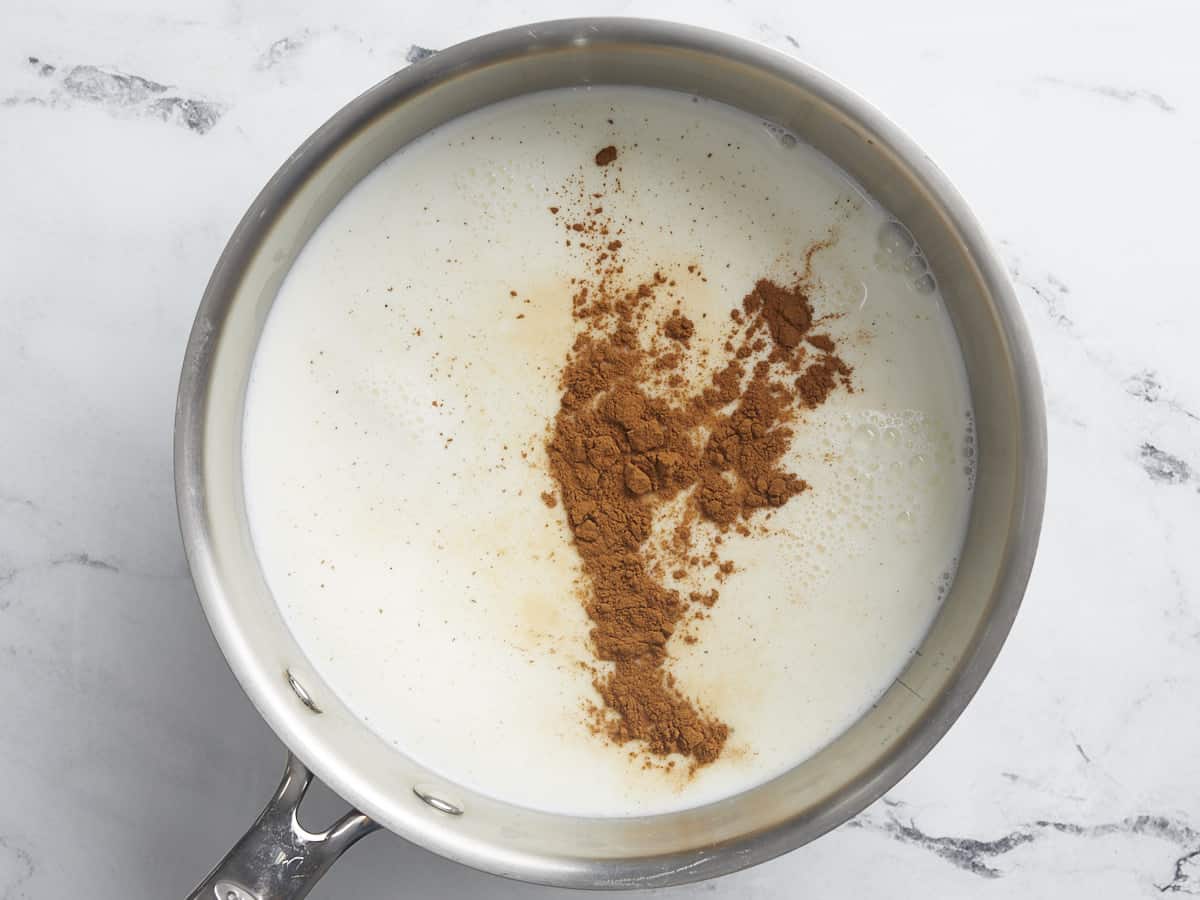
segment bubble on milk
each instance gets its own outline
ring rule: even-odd
[[[926,272],[926,273],[912,280],[910,285],[914,291],[920,294],[927,295],[934,294],[937,290],[937,283],[932,273]]]
[[[916,241],[912,234],[903,224],[895,220],[889,220],[881,225],[877,233],[877,243],[880,251],[890,258],[897,260],[904,260],[916,250]]]
[[[943,601],[948,595],[953,584],[955,574],[957,570],[958,561],[955,557],[940,575],[937,582],[937,598],[939,602]]]
[[[798,142],[796,137],[792,133],[775,123],[764,120],[762,124],[766,132],[778,141],[784,148],[791,148],[796,146]]]
[[[888,220],[879,227],[876,236],[877,248],[873,258],[876,267],[882,271],[893,272],[904,277],[910,289],[919,294],[928,295],[937,292],[937,282],[924,255],[911,232],[901,223],[895,220]]]
[[[391,379],[378,394],[382,403],[397,423],[403,426],[406,432],[414,436],[421,435],[436,434],[438,422],[437,411],[429,400],[425,400],[423,391],[418,395],[411,386],[407,385],[400,379]]]
[[[965,417],[966,421],[962,442],[963,471],[968,480],[969,487],[973,490],[975,483],[977,463],[976,433],[972,411],[968,411]]]
[[[947,472],[952,472],[956,456],[948,434],[917,410],[886,411],[869,409],[814,413],[807,419],[793,467],[813,484],[813,491],[787,510],[788,523],[804,534],[822,534],[831,558],[853,558],[865,554],[881,537],[907,544],[921,539]],[[796,547],[810,561],[814,555],[812,546]]]

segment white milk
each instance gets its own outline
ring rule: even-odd
[[[296,638],[330,686],[378,734],[446,778],[516,804],[572,814],[614,816],[665,812],[721,799],[779,775],[837,737],[888,688],[926,632],[955,566],[970,504],[973,444],[967,380],[944,304],[909,234],[831,162],[778,128],[723,105],[668,92],[608,87],[537,94],[488,108],[433,131],[385,162],[338,205],[304,248],[273,306],[254,365],[245,422],[245,482],[254,541],[269,585]],[[606,212],[625,221],[625,269],[635,276],[668,264],[703,341],[728,323],[728,310],[764,275],[788,282],[808,246],[836,225],[837,243],[814,257],[816,313],[842,315],[827,327],[854,371],[855,394],[837,390],[823,407],[802,417],[787,466],[813,486],[776,512],[767,535],[727,539],[722,556],[737,563],[709,619],[689,627],[699,642],[672,641],[670,666],[685,693],[733,729],[724,755],[692,777],[650,769],[587,731],[583,707],[596,696],[578,661],[593,662],[577,589],[578,561],[561,511],[538,500],[554,489],[543,444],[559,402],[558,376],[574,333],[567,283],[584,266],[548,209],[570,177],[598,186],[604,176],[591,157],[608,143],[618,146],[622,192],[605,197]],[[696,263],[709,281],[685,274]]]

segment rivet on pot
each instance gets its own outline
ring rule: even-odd
[[[314,713],[321,714],[322,710],[318,707],[307,690],[303,687],[289,670],[285,670],[285,675],[287,682],[302,704]]]
[[[415,785],[413,789],[414,794],[425,803],[431,807],[443,813],[454,816],[462,815],[464,811],[460,805],[437,796],[430,791],[434,789],[421,785]]]

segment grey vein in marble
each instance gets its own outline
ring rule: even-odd
[[[319,41],[332,35],[350,38],[357,47],[363,43],[363,38],[354,30],[334,24],[315,29],[306,27],[273,41],[259,56],[254,64],[254,68],[260,71],[270,70],[288,61]]]
[[[92,556],[86,552],[74,552],[47,561],[42,561],[20,567],[7,566],[0,571],[0,611],[7,610],[12,604],[13,598],[6,590],[17,578],[27,572],[65,567],[78,567],[110,573],[119,573],[123,570],[114,562]]]
[[[27,896],[21,887],[32,878],[35,868],[32,857],[28,851],[14,844],[10,838],[0,836],[0,888],[3,892],[0,896],[0,900],[13,900]]]
[[[408,49],[405,55],[406,61],[411,64],[419,62],[435,54],[437,51],[420,45],[412,44]]]
[[[1070,289],[1063,281],[1051,273],[1047,273],[1044,279],[1044,284],[1027,275],[1020,261],[1010,256],[1008,263],[1009,273],[1013,281],[1031,291],[1042,303],[1051,320],[1058,325],[1069,329],[1074,327],[1074,322],[1064,311]]]
[[[911,820],[907,825],[894,818],[878,829],[900,842],[917,846],[930,851],[954,866],[982,877],[991,878],[1001,877],[1001,871],[986,864],[985,859],[1005,854],[1022,845],[1036,840],[1036,835],[1028,832],[1013,832],[996,840],[986,841],[962,837],[934,836],[925,834]]]
[[[1166,884],[1157,886],[1160,892],[1167,893],[1183,893],[1195,895],[1200,895],[1200,848],[1199,848],[1179,858],[1176,862],[1172,880]]]
[[[1191,642],[1200,642],[1200,607],[1194,608],[1183,577],[1178,567],[1171,564],[1168,568],[1173,588],[1174,603],[1166,610],[1173,623],[1171,638],[1172,642],[1182,642],[1186,640],[1186,646],[1191,650]]]
[[[5,612],[13,605],[14,599],[14,593],[8,590],[16,580],[23,570],[13,565],[5,565],[0,571],[0,612]]]
[[[98,106],[115,114],[142,116],[180,125],[197,134],[204,134],[216,125],[224,111],[224,106],[211,101],[174,94],[170,86],[142,76],[123,73],[113,69],[92,65],[60,67],[30,55],[28,62],[35,72],[49,83],[49,90],[41,95],[10,96],[3,100],[3,105],[31,104],[63,109],[69,108],[79,102]]]
[[[1144,471],[1154,481],[1165,484],[1181,484],[1190,481],[1192,477],[1192,470],[1189,464],[1180,458],[1162,450],[1149,442],[1145,442],[1140,447],[1139,460]]]
[[[1154,403],[1160,400],[1162,392],[1162,386],[1154,372],[1150,370],[1142,370],[1125,380],[1125,390],[1131,395],[1149,403]]]
[[[300,34],[293,36],[286,36],[275,41],[261,54],[256,64],[256,68],[263,70],[273,68],[304,47],[312,36],[307,29]]]
[[[92,557],[85,552],[66,555],[50,562],[50,568],[66,565],[74,565],[111,572],[120,572],[119,567],[115,564],[105,560]]]
[[[1049,319],[1075,340],[1084,356],[1106,377],[1119,383],[1126,394],[1194,421],[1200,421],[1200,416],[1174,398],[1168,396],[1154,371],[1145,368],[1124,378],[1119,362],[1099,353],[1085,341],[1065,309],[1071,289],[1063,280],[1048,271],[1040,279],[1029,273],[1009,242],[1002,240],[1008,269],[1014,283],[1032,293],[1042,304]],[[1181,484],[1193,481],[1193,469],[1185,460],[1148,442],[1143,442],[1139,448],[1139,463],[1148,476],[1158,483]],[[1086,423],[1072,418],[1071,423],[1082,426]],[[1049,397],[1050,411],[1054,412],[1053,397]]]
[[[911,819],[904,821],[890,811],[883,820],[862,814],[848,825],[877,832],[901,843],[929,851],[954,866],[983,878],[994,879],[1002,877],[1007,873],[991,863],[1022,846],[1034,843],[1052,834],[1061,834],[1083,838],[1097,838],[1112,835],[1135,835],[1159,839],[1186,851],[1174,861],[1174,877],[1165,884],[1154,886],[1161,892],[1200,893],[1200,832],[1184,822],[1163,816],[1143,815],[1126,818],[1118,822],[1095,825],[1082,825],[1064,821],[1038,820],[991,840],[927,834]],[[894,809],[905,804],[885,799],[884,804]]]
[[[1077,82],[1044,75],[1036,80],[1040,83],[1082,91],[1125,103],[1146,103],[1163,112],[1172,113],[1176,111],[1176,107],[1160,94],[1149,90],[1120,88],[1110,85]]]
[[[1147,369],[1135,373],[1125,380],[1124,385],[1126,392],[1135,397],[1151,404],[1161,403],[1169,409],[1185,416],[1195,421],[1200,421],[1200,416],[1190,410],[1174,399],[1164,396],[1163,386],[1154,371]]]

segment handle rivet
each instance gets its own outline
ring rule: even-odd
[[[462,815],[464,811],[461,805],[438,796],[431,791],[435,789],[421,785],[415,785],[413,789],[414,794],[425,803],[432,808],[448,815],[455,816]]]
[[[317,705],[305,687],[303,687],[290,670],[285,670],[284,674],[289,686],[304,706],[314,713],[320,714],[322,711]]]
[[[257,897],[248,891],[236,884],[228,881],[218,881],[215,886],[215,894],[216,900],[257,900]]]

